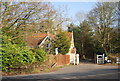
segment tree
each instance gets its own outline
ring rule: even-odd
[[[32,32],[42,32],[44,33],[49,32],[54,34],[54,32],[56,29],[56,27],[59,31],[59,29],[66,20],[66,16],[64,16],[65,12],[66,11],[62,8],[60,9],[62,10],[58,10],[53,7],[55,6],[52,6],[52,4],[48,2],[49,3],[39,2],[35,3],[23,2],[1,2],[1,10],[0,14],[1,19],[0,24],[1,22],[1,30],[5,33],[12,36],[16,39],[21,36],[25,36],[23,35],[28,34]],[[64,11],[60,11],[63,10],[64,10]]]
[[[91,10],[88,16],[89,22],[95,33],[94,34],[95,39],[99,42],[101,46],[104,50],[106,54],[108,54],[110,50],[110,41],[112,38],[111,39],[112,35],[111,37],[112,27],[116,26],[115,25],[116,20],[117,22],[117,16],[116,11],[117,7],[117,3],[103,2],[99,2],[95,5],[97,6]]]
[[[23,36],[27,33],[34,32],[39,32],[45,30],[43,31],[47,31],[51,32],[53,28],[53,21],[55,18],[56,14],[56,10],[54,9],[53,9],[52,5],[49,4],[51,3],[46,3],[40,2],[36,3],[22,2],[2,2],[1,4],[1,8],[2,8],[0,13],[1,15],[0,14],[1,19],[0,24],[1,22],[1,30],[8,35],[10,35],[14,37],[14,39],[18,39],[16,38]]]
[[[81,37],[80,35],[81,41],[81,54],[84,55],[90,56],[89,53],[90,55],[90,51],[89,47],[92,47],[91,42],[91,38],[92,40],[91,35],[92,37],[92,32],[88,23],[85,19],[80,25],[80,29]],[[92,52],[92,49],[91,50]]]
[[[70,41],[68,37],[66,36],[68,36],[66,32],[62,32],[58,34],[57,34],[55,39],[54,40],[53,45],[53,49],[58,48],[58,52],[62,54],[64,54],[68,53],[70,46]]]
[[[14,40],[19,38],[23,36],[26,28],[28,26],[25,24],[29,23],[32,23],[33,21],[32,19],[36,20],[35,19],[35,17],[33,18],[33,15],[37,14],[42,11],[43,11],[45,10],[41,7],[37,7],[37,5],[36,7],[37,3],[31,3],[33,4],[21,2],[2,2],[1,4],[1,8],[2,8],[0,13],[1,15],[0,14],[1,19],[0,24],[1,22],[1,27],[0,27],[2,32],[5,33],[5,34],[13,37],[12,39]],[[38,3],[39,5],[44,6],[46,6],[41,3]]]
[[[110,48],[111,46],[110,52],[114,54],[119,53],[120,53],[120,45],[119,47],[120,43],[120,28],[113,28],[113,30],[111,34],[112,34],[112,40],[110,42]]]
[[[92,30],[91,30],[89,25],[87,21],[85,20],[81,22],[79,26],[74,26],[72,23],[70,26],[73,31],[74,35],[75,42],[75,46],[77,49],[77,53],[79,53],[82,57],[84,55],[88,58],[93,58],[93,55],[95,51],[94,49],[93,40],[92,36],[93,34]]]
[[[87,19],[87,13],[84,12],[84,11],[80,11],[75,14],[76,20],[78,22],[78,26],[80,23],[83,23],[81,22]]]

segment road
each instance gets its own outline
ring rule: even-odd
[[[120,76],[120,71],[117,70],[120,70],[118,67],[119,66],[112,66],[102,65],[92,64],[88,64],[82,63],[84,64],[80,63],[82,64],[67,67],[61,68],[58,70],[53,72],[45,73],[38,74],[24,75],[9,76],[5,77],[4,76],[2,77],[4,81],[4,79],[34,79],[47,80],[62,79],[117,79],[119,78],[118,73]]]

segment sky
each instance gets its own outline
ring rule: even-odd
[[[62,6],[67,6],[68,7],[68,11],[69,15],[68,13],[69,17],[74,17],[75,14],[79,11],[83,11],[87,13],[88,12],[95,6],[96,2],[52,2],[52,3],[55,7]]]
[[[68,23],[71,23],[77,24],[77,22],[75,23],[75,17],[76,13],[80,11],[83,12],[87,13],[92,9],[93,9],[96,3],[97,2],[52,2],[53,6],[56,8],[58,8],[58,6],[64,7],[62,6],[67,6],[68,10],[67,8],[67,17],[71,18],[72,20]]]

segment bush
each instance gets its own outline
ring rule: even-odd
[[[35,58],[34,57],[32,51],[31,51],[25,47],[23,47],[18,44],[12,44],[11,41],[5,41],[9,38],[11,37],[5,36],[1,37],[3,38],[1,46],[2,48],[1,47],[2,59],[2,70],[5,71],[10,71],[11,68],[15,68],[21,66],[22,65],[29,64],[33,63]]]
[[[46,53],[43,49],[39,48],[36,50],[35,51],[35,60],[38,62],[43,62],[46,58]]]
[[[40,48],[33,50],[35,51],[30,50],[23,44],[15,44],[14,41],[11,40],[12,37],[5,35],[0,35],[0,36],[2,39],[0,46],[1,46],[0,51],[1,56],[2,60],[1,58],[0,61],[2,61],[1,68],[2,66],[2,71],[8,72],[13,70],[12,69],[21,67],[22,66],[27,66],[31,65],[36,62],[43,62],[46,58],[46,52],[45,52]]]

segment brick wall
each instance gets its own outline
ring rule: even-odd
[[[59,54],[55,56],[57,57],[56,58],[57,66],[61,65],[70,64],[70,56],[68,55],[63,55]]]
[[[70,55],[65,55],[60,54],[56,55],[49,55],[49,62],[53,64],[56,64],[58,66],[69,64],[70,64]]]

